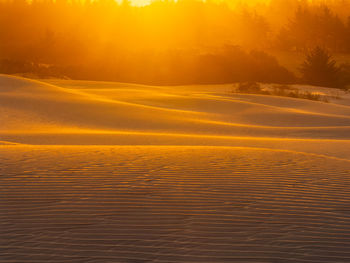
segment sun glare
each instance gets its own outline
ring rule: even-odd
[[[313,263],[350,262],[350,0],[0,0],[0,262],[103,263],[107,262],[140,263],[306,262]]]
[[[196,1],[203,2],[223,3],[225,3],[232,7],[240,6],[244,6],[247,5],[247,6],[256,4],[261,3],[267,3],[271,1],[272,0],[245,0],[247,1],[241,0],[198,0]],[[154,2],[160,1],[158,0],[130,0],[130,4],[133,6],[139,7],[146,6]],[[122,0],[117,0],[118,3],[122,3],[124,1]],[[172,0],[173,2],[177,2],[179,0]]]

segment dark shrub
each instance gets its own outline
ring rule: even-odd
[[[343,87],[341,83],[340,76],[340,70],[335,61],[332,57],[326,50],[319,47],[316,47],[306,54],[306,58],[301,67],[301,71],[303,80],[308,84],[319,86],[322,86],[336,88],[341,88]]]
[[[261,94],[262,92],[262,90],[259,83],[253,82],[247,82],[243,83],[239,83],[238,87],[237,88],[237,92],[240,93],[257,94]]]

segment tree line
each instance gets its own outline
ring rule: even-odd
[[[187,0],[171,1],[156,1],[147,6],[139,7],[133,6],[127,1],[102,0],[81,2],[72,0],[34,0],[30,2],[24,0],[0,1],[0,73],[18,73],[29,72],[41,77],[49,76],[148,83],[155,84],[222,83],[240,81],[254,81],[288,83],[296,81],[296,77],[280,65],[275,58],[268,54],[271,49],[291,52],[298,51],[306,52],[318,46],[331,52],[350,52],[350,8],[350,0],[332,0],[326,5],[300,0],[274,0],[264,4],[232,6],[224,2]]]

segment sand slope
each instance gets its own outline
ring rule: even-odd
[[[1,75],[0,83],[0,262],[114,263],[179,262],[213,263],[220,262],[279,263],[350,262],[350,209],[350,96],[341,93],[342,100],[333,100],[329,103],[269,96],[232,94],[230,85],[208,86],[157,87],[117,83],[56,80],[43,82]],[[332,94],[332,90],[313,87],[304,87]]]
[[[343,158],[350,153],[343,147],[349,145],[350,133],[350,95],[343,93],[340,100],[335,99],[328,103],[281,97],[257,95],[233,94],[231,85],[223,85],[160,87],[130,84],[103,82],[56,80],[38,81],[11,76],[0,75],[0,140],[15,143],[33,144],[116,145],[202,145],[268,147],[325,154]],[[319,88],[320,92],[333,94],[335,90]],[[320,148],[320,140],[325,146]]]

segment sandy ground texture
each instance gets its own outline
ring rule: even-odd
[[[350,95],[340,91],[334,99],[334,90],[314,87],[299,87],[329,96],[329,103],[273,96],[233,94],[231,85],[160,87],[118,83],[62,80],[49,80],[39,81],[10,76],[0,75],[0,262],[114,262],[129,263],[154,262],[350,262]]]

